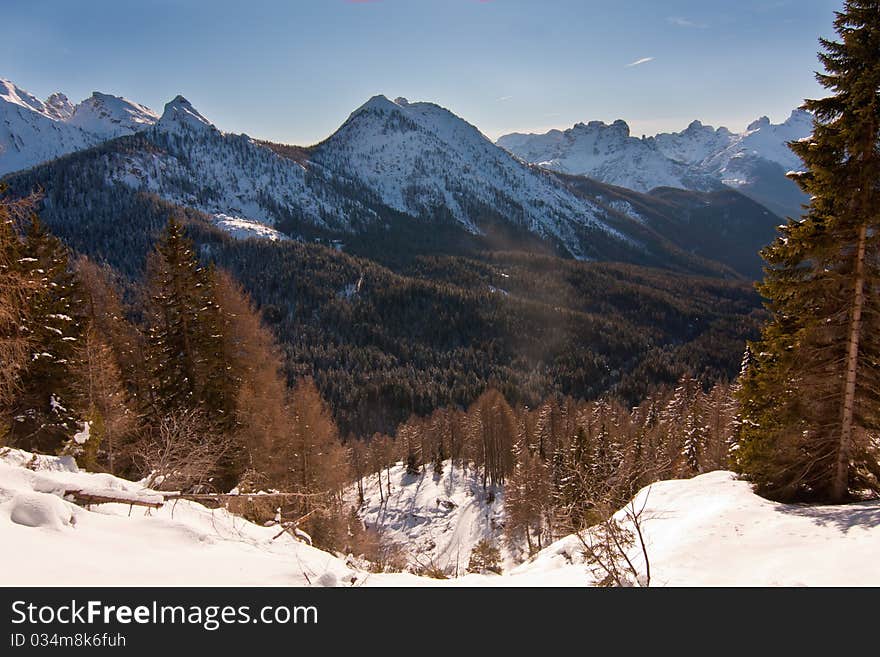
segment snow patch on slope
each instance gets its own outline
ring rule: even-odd
[[[217,214],[212,219],[213,224],[220,228],[232,236],[237,239],[242,239],[257,238],[268,239],[272,241],[287,240],[288,236],[264,224],[241,217],[235,217],[223,214]]]
[[[427,471],[416,475],[407,475],[405,465],[400,462],[379,478],[375,475],[366,478],[364,484],[364,504],[359,510],[359,516],[368,528],[379,530],[384,540],[400,546],[406,553],[409,566],[413,570],[429,566],[438,568],[454,576],[465,574],[473,548],[480,540],[487,539],[502,550],[503,492],[499,487],[490,487],[484,492],[477,470],[454,467],[448,459],[443,465],[443,473],[437,476],[428,465]],[[503,550],[506,567],[513,565],[516,558]],[[392,493],[387,495],[389,473]],[[349,495],[356,502],[356,490]]]

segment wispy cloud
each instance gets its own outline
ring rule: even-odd
[[[695,21],[682,17],[669,17],[665,20],[670,24],[678,27],[696,29],[704,29],[708,28],[708,24]]]
[[[499,102],[504,102],[512,99],[514,97],[511,95],[508,95],[500,97],[496,100]]]
[[[636,60],[626,65],[626,67],[633,67],[637,66],[653,61],[655,57],[645,57]]]

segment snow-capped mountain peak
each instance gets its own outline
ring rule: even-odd
[[[45,103],[30,93],[20,88],[12,82],[8,80],[0,78],[0,100],[11,105],[15,105],[28,110],[49,116]]]
[[[154,124],[158,118],[150,109],[123,98],[97,92],[74,107],[65,94],[58,92],[54,93],[44,102],[8,80],[0,79],[0,175],[32,166],[68,153],[90,147],[112,138],[137,132]]]
[[[53,102],[49,105],[7,80],[0,80],[0,175],[29,167],[64,154],[92,146],[99,141],[97,137],[65,122],[60,118],[59,109],[65,107],[57,96],[53,96]]]
[[[762,116],[749,124],[746,129],[746,132],[752,132],[770,127],[771,123],[769,117],[766,116]]]
[[[567,188],[521,162],[494,144],[474,126],[445,108],[431,102],[414,102],[402,99],[393,102],[383,95],[376,95],[358,108],[334,134],[315,148],[313,161],[342,178],[351,179],[375,192],[385,205],[416,217],[433,217],[439,212],[452,217],[471,233],[480,233],[478,218],[486,207],[542,236],[558,238],[574,256],[582,254],[580,239],[575,235],[587,226],[605,230],[598,219],[596,208],[571,194]]]
[[[75,108],[66,95],[59,92],[50,95],[45,102],[46,111],[55,119],[61,121],[66,121],[73,115]]]
[[[78,104],[69,118],[68,123],[103,138],[108,139],[137,132],[156,123],[158,115],[147,107],[121,97],[101,93],[96,91],[87,99]]]
[[[157,124],[159,128],[167,131],[176,132],[183,127],[193,130],[216,130],[213,124],[194,108],[188,100],[181,95],[177,95],[174,99],[166,104],[162,115]]]

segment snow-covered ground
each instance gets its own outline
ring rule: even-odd
[[[364,479],[364,504],[358,514],[368,527],[378,530],[385,540],[404,548],[409,565],[417,571],[420,567],[432,566],[453,574],[466,572],[472,549],[481,539],[487,539],[502,551],[506,565],[514,565],[514,557],[504,550],[502,531],[503,517],[503,491],[494,487],[483,490],[479,473],[472,468],[466,470],[445,461],[442,475],[435,474],[429,465],[426,472],[416,475],[408,475],[403,464],[396,465],[390,469],[391,495],[386,495],[389,473],[382,471],[380,495],[379,480],[375,474]],[[348,497],[356,505],[356,489]]]
[[[62,499],[61,492],[74,489],[154,501],[158,495],[137,483],[102,474],[80,472],[69,458],[33,456],[15,449],[0,452],[0,585],[160,585],[397,586],[450,585],[477,586],[586,586],[592,582],[576,537],[563,538],[523,564],[500,576],[472,575],[452,580],[437,580],[406,574],[370,574],[347,565],[345,560],[283,536],[273,541],[277,528],[257,526],[238,517],[191,502],[168,503],[156,510],[122,504],[94,505],[90,511]],[[647,498],[643,519],[654,586],[812,585],[880,586],[880,501],[835,507],[783,505],[763,500],[729,472],[714,472],[688,480],[660,482],[638,494],[637,507]],[[432,512],[422,524],[439,528],[435,536],[450,535],[446,547],[473,542],[481,524],[494,515],[481,505],[468,505],[467,486],[433,480],[431,474],[408,481],[392,474],[392,501],[431,506],[431,495],[450,490],[449,501],[460,503],[454,516],[461,526]],[[631,555],[640,570],[644,568],[637,549]],[[407,533],[406,523],[397,522],[395,531]]]
[[[268,239],[272,241],[282,241],[290,239],[288,236],[262,223],[245,218],[226,215],[221,213],[213,216],[212,220],[215,225],[228,233],[234,238],[239,239],[259,238]]]

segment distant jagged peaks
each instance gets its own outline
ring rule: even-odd
[[[157,127],[165,130],[176,131],[183,127],[195,130],[216,130],[213,124],[196,110],[188,100],[181,95],[177,95],[174,99],[166,104],[162,115],[158,122]]]
[[[762,160],[788,169],[797,167],[797,159],[787,146],[787,142],[807,136],[812,130],[812,115],[802,110],[795,110],[785,122],[774,125],[766,115],[751,123],[743,133],[737,134],[723,127],[716,129],[697,120],[692,121],[685,130],[675,133],[662,133],[646,139],[632,138],[627,123],[619,119],[610,124],[599,121],[579,123],[564,131],[553,130],[537,135],[514,134],[502,136],[496,143],[526,161],[560,172],[591,177],[601,181],[644,192],[660,185],[705,191],[721,183],[739,186],[750,183],[749,170],[756,168],[751,162],[745,170],[741,165],[744,157],[751,161]]]
[[[618,119],[609,124],[602,121],[581,122],[564,131],[553,130],[541,135],[514,134],[501,137],[497,144],[529,162],[562,173],[587,176],[610,184],[643,192],[658,187],[676,187],[706,191],[718,186],[704,176],[691,175],[686,166],[663,153],[654,140],[633,137],[626,121]]]
[[[54,92],[45,102],[7,80],[0,78],[0,175],[32,166],[68,153],[90,147],[112,138],[137,132],[157,123],[158,116],[148,108],[123,98],[96,92],[75,107],[64,93]]]

